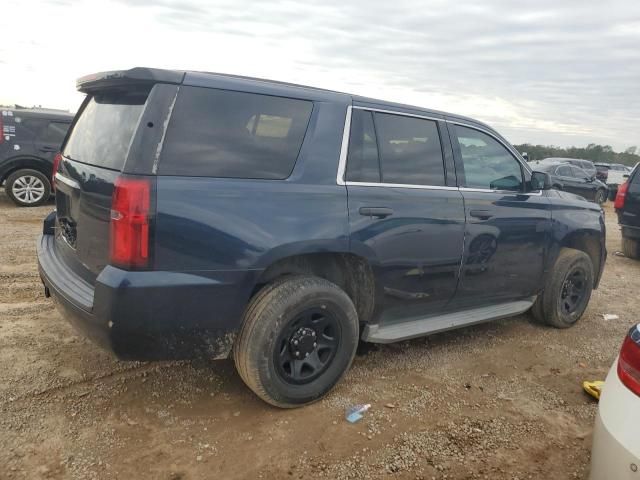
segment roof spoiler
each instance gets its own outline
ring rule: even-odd
[[[168,70],[138,67],[127,70],[109,71],[97,73],[81,77],[77,80],[76,85],[77,89],[81,92],[87,93],[98,90],[126,85],[151,84],[158,83],[181,84],[185,75],[185,71]]]

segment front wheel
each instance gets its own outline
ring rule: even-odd
[[[48,178],[39,171],[31,169],[22,169],[12,173],[7,179],[5,186],[5,191],[9,197],[16,205],[30,207],[42,205],[48,200],[51,193],[51,185]]]
[[[314,276],[291,276],[267,285],[252,299],[245,313],[242,327],[234,345],[233,356],[238,373],[249,388],[263,400],[277,407],[288,408],[300,406],[318,400],[336,385],[353,361],[358,341],[358,317],[352,301],[344,291],[329,281]]]
[[[541,322],[557,328],[567,328],[575,324],[582,316],[588,305],[593,288],[594,278],[593,266],[590,257],[582,251],[569,248],[563,248],[560,253],[546,283],[544,290],[538,297],[532,309],[533,316]]]

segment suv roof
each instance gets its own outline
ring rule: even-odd
[[[75,114],[67,111],[61,110],[41,108],[29,108],[13,107],[11,108],[0,108],[3,111],[12,111],[14,116],[25,117],[23,118],[33,117],[49,119],[53,120],[58,119],[72,120]]]
[[[244,89],[248,86],[252,87],[271,86],[285,87],[289,91],[298,92],[305,95],[314,94],[321,96],[334,98],[347,96],[356,102],[381,105],[434,115],[439,115],[457,119],[480,125],[496,134],[502,136],[490,126],[475,119],[457,114],[400,103],[351,94],[332,90],[292,83],[261,78],[221,73],[184,70],[172,70],[143,67],[137,67],[127,70],[118,70],[101,72],[81,77],[77,81],[77,89],[85,93],[106,88],[116,87],[120,85],[164,83],[177,84],[186,84],[213,88]]]

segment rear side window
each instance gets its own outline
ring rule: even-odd
[[[349,181],[373,183],[380,182],[379,158],[372,112],[360,110],[354,110],[352,114],[347,164],[346,179]]]
[[[183,87],[178,97],[171,119],[164,145],[159,168],[160,175],[203,176],[235,178],[284,179],[291,174],[303,141],[312,110],[312,102],[308,101],[249,93],[194,87]]]
[[[436,122],[424,119],[390,114],[383,114],[375,113],[375,119],[376,131],[380,148],[380,154],[382,173],[382,183],[389,183],[440,186],[445,186],[443,158],[439,134]]]
[[[67,141],[63,152],[64,156],[83,163],[122,171],[133,135],[135,131],[148,94],[140,92],[117,93],[98,94],[91,96],[81,111]]]
[[[69,123],[59,122],[49,122],[43,136],[43,142],[52,144],[59,145],[63,142],[65,136],[70,125]]]

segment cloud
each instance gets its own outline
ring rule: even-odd
[[[609,143],[618,149],[640,142],[640,94],[640,3],[621,0],[598,2],[591,0],[486,1],[394,0],[305,2],[280,0],[270,2],[141,0],[123,0],[70,6],[43,2],[50,18],[61,18],[68,26],[59,50],[66,72],[82,75],[95,68],[112,69],[141,65],[218,71],[286,80],[466,114],[488,122],[516,143],[527,141],[559,144]],[[43,42],[50,47],[24,46],[31,65],[39,65],[38,57],[51,54],[51,29],[33,29],[33,42]],[[7,63],[0,67],[0,74],[10,69],[21,74],[23,61],[7,53],[5,44],[0,49],[0,55]]]

